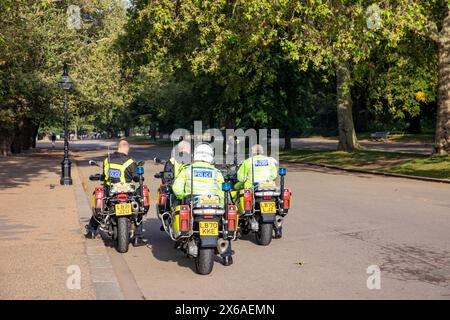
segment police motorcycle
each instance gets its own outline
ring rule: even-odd
[[[158,190],[157,202],[156,206],[157,214],[162,224],[162,228],[175,243],[175,247],[183,252],[190,258],[194,259],[197,273],[204,275],[211,274],[213,267],[215,254],[222,254],[229,249],[231,239],[236,239],[237,223],[237,209],[235,205],[231,203],[231,197],[230,193],[232,186],[228,183],[222,183],[222,189],[224,192],[224,199],[223,203],[218,195],[208,195],[196,196],[192,195],[193,185],[191,185],[191,195],[185,198],[181,203],[177,203],[169,186],[162,183]],[[174,178],[166,175],[169,173],[160,172],[154,175],[157,178]],[[155,162],[160,163],[160,160],[155,158]]]
[[[280,177],[280,187],[274,181],[260,182],[252,182],[253,188],[246,188],[233,191],[232,194],[233,204],[238,208],[238,215],[239,237],[243,234],[255,233],[256,242],[260,245],[266,246],[271,243],[273,236],[275,230],[275,238],[280,239],[282,235],[281,231],[284,218],[287,215],[291,205],[291,200],[292,194],[289,188],[285,188],[285,182],[286,168],[279,168],[278,173]],[[227,172],[225,180],[234,186],[238,181],[236,174],[238,166],[234,165],[227,168]],[[253,162],[252,164],[252,172],[253,170]]]
[[[163,213],[170,211],[171,205],[175,198],[172,191],[171,183],[174,179],[174,173],[170,172],[161,171],[153,175],[154,177],[161,180],[160,186],[158,187],[157,194],[156,209],[157,216],[160,220]],[[155,156],[154,161],[155,164],[160,164],[165,165],[166,161],[156,157]]]
[[[150,203],[149,192],[149,188],[144,183],[144,175],[143,160],[137,164],[137,175],[133,179],[133,183],[127,183],[121,182],[108,185],[106,183],[104,174],[95,174],[90,176],[88,180],[95,181],[102,181],[102,186],[96,186],[92,196],[92,208],[94,217],[100,224],[100,229],[108,235],[115,243],[117,251],[121,253],[127,252],[129,247],[130,239],[134,237],[135,228],[143,222],[143,216],[148,212]],[[89,165],[101,167],[96,161],[90,160]],[[110,171],[110,175],[115,174]]]

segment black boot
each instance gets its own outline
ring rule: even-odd
[[[85,226],[86,230],[86,232],[85,237],[88,239],[93,239],[96,237],[97,231],[99,224],[97,220],[92,216],[89,222],[90,223]]]
[[[274,239],[281,239],[282,237],[282,227],[278,227],[280,228],[275,228],[275,232]]]
[[[132,243],[133,247],[137,247],[144,246],[148,243],[142,238],[144,237],[138,236],[140,237],[135,236]]]
[[[230,240],[228,247],[226,251],[221,255],[223,260],[223,265],[225,266],[229,266],[233,264],[233,260],[232,255],[234,252],[231,247],[231,242]]]
[[[136,228],[135,235],[132,244],[135,247],[145,246],[148,243],[144,240],[143,235],[143,225],[141,222]]]
[[[85,238],[90,239],[95,239],[96,235],[96,231],[91,228],[90,225],[86,225],[85,227],[86,229]]]

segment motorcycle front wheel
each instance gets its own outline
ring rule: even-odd
[[[119,217],[118,219],[117,234],[117,251],[121,253],[125,253],[128,251],[130,238],[129,240],[129,224],[130,222],[128,217]]]
[[[204,275],[210,274],[213,268],[214,258],[215,255],[214,248],[200,248],[198,252],[198,256],[195,258],[195,262],[196,270],[199,274]]]

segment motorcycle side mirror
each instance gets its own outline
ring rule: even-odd
[[[89,162],[89,165],[94,166],[98,166],[97,162],[93,160],[89,160],[88,164]]]
[[[158,164],[162,163],[162,160],[159,158],[156,157],[152,160],[154,160],[154,163]]]
[[[160,173],[156,173],[155,175],[154,173],[154,177],[158,179],[162,178],[162,174]]]
[[[139,182],[139,176],[133,176],[133,182],[137,182],[135,183]]]
[[[278,172],[280,176],[285,176],[286,174],[286,169],[284,168],[279,168]]]
[[[138,167],[143,167],[145,163],[144,161],[139,161],[137,164]]]
[[[167,180],[173,180],[174,178],[174,174],[171,172],[164,172],[163,175],[164,173],[164,178]]]

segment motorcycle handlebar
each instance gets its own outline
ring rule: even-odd
[[[104,180],[104,175],[102,174],[93,174],[95,175],[90,175],[89,178],[90,181],[100,181]]]

